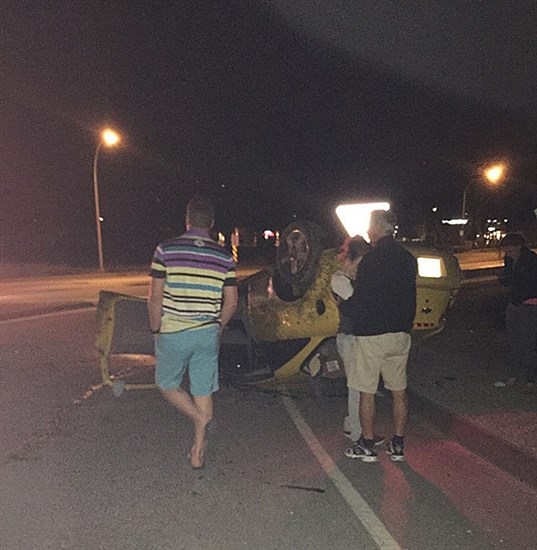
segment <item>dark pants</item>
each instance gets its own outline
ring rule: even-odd
[[[509,358],[512,374],[524,382],[535,382],[537,370],[537,354],[536,350],[537,342],[537,305],[521,304],[517,306],[509,304],[506,311],[506,321],[510,352]]]

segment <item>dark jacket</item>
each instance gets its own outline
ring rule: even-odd
[[[537,298],[537,255],[526,246],[521,247],[519,258],[515,264],[511,258],[505,258],[504,268],[498,279],[502,285],[510,287],[510,297],[512,305],[518,305],[530,298]]]
[[[358,266],[356,278],[353,284],[354,293],[347,301],[341,304],[341,313],[352,319],[352,334],[359,336],[377,335],[393,332],[410,332],[415,314],[416,306],[416,288],[417,262],[413,255],[394,241],[392,237],[388,236],[379,240],[368,254],[366,254]]]

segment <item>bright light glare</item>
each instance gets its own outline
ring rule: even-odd
[[[442,224],[455,225],[465,225],[469,222],[468,221],[467,219],[451,219],[447,220],[442,220]]]
[[[418,269],[418,274],[420,277],[431,278],[442,278],[442,260],[439,258],[421,257],[417,257]]]
[[[365,240],[369,242],[368,230],[370,221],[371,212],[375,210],[390,210],[390,204],[386,202],[379,202],[377,203],[360,203],[339,205],[335,211],[340,221],[350,237],[358,235],[362,236]]]
[[[483,173],[487,181],[493,184],[499,184],[504,179],[506,170],[506,166],[502,163],[498,163],[491,166],[485,169]]]
[[[113,130],[109,128],[106,128],[101,134],[101,139],[104,144],[109,147],[114,146],[118,144],[120,140],[120,137],[118,133]]]

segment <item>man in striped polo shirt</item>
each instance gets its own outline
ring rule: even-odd
[[[191,199],[187,206],[186,219],[186,232],[180,236],[163,242],[156,248],[151,265],[151,281],[148,302],[150,326],[155,336],[156,371],[155,380],[164,397],[174,406],[194,422],[194,442],[189,454],[193,468],[203,468],[207,425],[212,418],[213,410],[212,394],[218,390],[218,361],[220,333],[233,316],[238,302],[237,282],[234,262],[230,254],[217,244],[208,234],[214,223],[214,208],[210,201],[204,197],[196,196]],[[181,386],[185,372],[189,373],[190,393],[184,390]]]

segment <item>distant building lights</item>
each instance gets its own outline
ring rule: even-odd
[[[435,212],[435,214],[438,210],[438,206],[437,208],[436,206],[432,208],[432,212]]]
[[[442,219],[442,224],[453,225],[465,225],[469,222],[468,221],[467,219],[448,219],[450,220],[445,219],[443,221]]]

